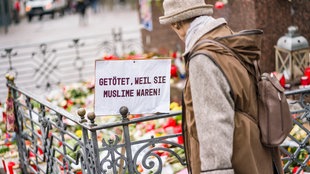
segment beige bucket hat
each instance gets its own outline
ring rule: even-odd
[[[169,24],[180,21],[192,18],[197,16],[208,15],[212,15],[213,13],[213,5],[205,3],[205,0],[164,0],[163,4],[164,12],[164,16],[159,17],[159,22],[162,24]]]

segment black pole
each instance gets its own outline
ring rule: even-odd
[[[11,16],[9,15],[10,11],[10,7],[9,3],[10,4],[8,0],[4,0],[0,0],[0,4],[1,8],[0,11],[1,9],[1,14],[0,14],[2,19],[1,22],[2,20],[2,25],[4,25],[5,34],[8,33],[8,25],[9,21],[8,23],[9,19],[7,19]],[[6,1],[8,2],[6,3],[5,1]]]

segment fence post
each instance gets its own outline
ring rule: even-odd
[[[88,133],[88,129],[84,127],[82,127],[83,137],[82,135],[84,146],[82,148],[83,153],[81,159],[81,163],[83,174],[95,174],[100,173],[99,164],[97,161],[98,159],[98,148],[97,139],[93,137],[97,137],[96,132],[92,132],[91,134],[92,140],[90,140]],[[88,121],[85,118],[86,111],[84,108],[80,108],[77,112],[77,113],[81,118],[80,123],[82,124]],[[88,119],[92,120],[91,121],[91,125],[94,125],[94,121],[95,117],[91,117],[94,115],[89,115],[88,113]]]
[[[21,170],[23,174],[28,174],[27,169],[26,171],[27,167],[25,163],[27,158],[27,157],[25,149],[26,149],[24,142],[23,140],[22,142],[22,127],[19,123],[23,121],[21,117],[21,119],[18,118],[18,108],[15,104],[14,100],[17,98],[17,94],[15,90],[8,86],[11,85],[15,85],[14,83],[14,79],[15,79],[13,75],[8,74],[6,75],[7,83],[8,90],[7,103],[10,99],[13,105],[13,111],[15,119],[14,123],[15,127],[14,130],[16,133],[17,146],[19,150],[18,149],[19,161],[21,166]]]
[[[93,173],[91,169],[91,164],[89,160],[91,160],[91,153],[88,151],[92,150],[90,148],[89,150],[88,131],[85,127],[82,127],[83,137],[82,135],[83,141],[83,142],[85,146],[82,147],[82,152],[81,161],[80,159],[83,174],[89,173]],[[80,108],[77,112],[78,116],[80,116],[81,120],[80,121],[81,124],[88,121],[85,118],[86,110],[84,108]]]
[[[97,132],[95,131],[91,131],[91,139],[93,154],[94,155],[93,162],[95,166],[95,173],[101,173],[100,168],[100,162],[99,151],[97,137]],[[93,126],[96,126],[95,121],[95,117],[96,117],[94,112],[91,112],[87,114],[87,118],[89,119],[91,123],[90,124],[91,128]]]
[[[135,173],[134,172],[134,169],[135,165],[133,164],[132,155],[131,142],[129,132],[128,124],[124,124],[123,129],[125,144],[127,159],[128,172],[131,174]],[[122,106],[119,111],[122,116],[122,122],[125,123],[129,122],[128,116],[129,112],[127,107],[126,106]]]

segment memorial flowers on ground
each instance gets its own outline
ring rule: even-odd
[[[94,82],[92,78],[87,81],[63,85],[59,85],[59,87],[53,90],[46,95],[46,99],[57,106],[61,107],[75,115],[76,115],[76,110],[80,108],[84,108],[88,111],[93,111],[94,99]],[[181,120],[181,114],[170,118],[145,122],[130,126],[131,135],[132,140],[139,140],[142,138],[158,137],[171,134],[182,134]],[[172,62],[170,74],[171,76],[171,85],[174,85],[183,79],[185,74],[182,68],[182,62],[178,57],[178,53],[172,53]],[[174,156],[163,150],[159,150],[154,152],[162,158],[165,162],[165,166],[169,166],[169,170],[176,172],[184,168]],[[105,140],[111,139],[112,135],[117,135],[121,137],[123,131],[119,128],[114,128],[111,130],[105,130],[98,132],[98,140],[107,139]],[[296,125],[290,134],[297,140],[301,141],[307,137],[307,132]],[[136,59],[144,58],[147,56],[139,55],[128,55],[122,58],[112,55],[103,57],[104,60]],[[105,117],[97,118],[96,123],[103,122],[107,123],[110,122],[120,121],[120,117],[106,116]],[[0,148],[0,154],[8,152],[8,147],[12,138],[9,137],[9,135],[2,132],[2,136],[6,141],[8,143]],[[81,137],[82,135],[81,127],[72,124],[72,123],[68,123],[68,130],[72,130],[77,137]],[[181,111],[181,104],[172,100],[170,104],[170,111]],[[308,158],[308,152],[305,150],[300,150],[298,157],[298,160],[302,161]],[[295,153],[297,150],[297,146],[292,145],[290,146],[284,146],[289,153]],[[294,163],[290,165],[293,173],[298,170],[298,164]],[[182,136],[179,136],[173,140],[179,144],[183,144],[183,140]],[[179,155],[183,157],[185,152],[181,149],[175,149],[175,152]],[[146,116],[141,114],[128,115],[130,119]],[[158,147],[171,148],[173,147],[169,144],[162,143]],[[138,166],[138,170],[145,173],[147,172],[140,163]],[[72,158],[76,158],[76,153],[72,151],[67,152]],[[77,142],[70,140],[65,141],[73,147]],[[61,148],[63,144],[60,141],[57,145]],[[310,142],[306,142],[307,147]],[[59,158],[61,158],[61,155],[57,154]],[[310,162],[305,165],[310,166]]]
[[[63,85],[59,85],[59,87],[50,92],[46,96],[47,100],[56,105],[65,109],[75,115],[77,110],[80,108],[84,108],[88,111],[93,111],[94,105],[94,79],[89,79],[88,81]],[[172,141],[178,144],[183,144],[183,139],[181,135],[182,132],[181,123],[181,115],[180,115],[169,118],[138,123],[129,127],[132,137],[131,137],[133,141],[143,138],[158,137],[173,134],[181,134],[177,137],[172,140]],[[158,150],[154,152],[164,160],[164,167],[168,167],[166,170],[170,169],[175,173],[186,167],[179,163],[178,159],[173,155],[165,151]],[[173,53],[175,58],[172,59],[171,74],[172,83],[177,82],[183,78],[184,72],[180,72],[182,63],[179,59],[178,66],[175,63],[177,53]],[[98,131],[98,140],[108,140],[112,138],[116,135],[122,137],[122,128],[113,128],[109,130]],[[103,56],[103,60],[108,60],[137,59],[144,58],[147,56],[135,55],[127,55],[121,58],[113,55]],[[120,121],[120,117],[110,116],[104,116],[102,117],[96,117],[96,124],[115,122],[116,121]],[[169,144],[162,143],[164,144],[158,144],[159,147],[170,148],[177,154],[184,158],[184,153],[183,149],[173,147]],[[180,103],[172,101],[170,105],[170,111],[181,111]],[[77,128],[73,125],[69,125],[68,129],[74,129],[76,135],[81,135],[81,129]],[[134,115],[129,115],[129,119],[147,116],[148,115],[136,114]],[[74,157],[74,153],[70,153],[70,156]],[[144,173],[149,171],[144,169]],[[58,154],[60,159],[62,157]],[[62,146],[61,142],[59,146]]]

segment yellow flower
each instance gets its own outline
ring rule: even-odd
[[[75,132],[76,136],[78,136],[80,139],[82,136],[82,130],[78,130]]]
[[[176,107],[179,107],[179,104],[177,102],[174,102],[170,103],[170,110],[172,110]]]

